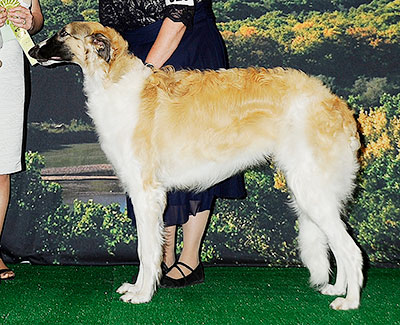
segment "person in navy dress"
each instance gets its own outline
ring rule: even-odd
[[[171,64],[176,70],[183,69],[219,69],[228,67],[228,61],[224,42],[217,28],[212,10],[211,0],[138,0],[134,1],[116,0],[99,0],[99,7],[100,22],[104,25],[112,27],[119,31],[128,42],[130,51],[148,65],[158,68]],[[167,196],[167,206],[164,213],[165,231],[165,241],[162,268],[163,274],[160,285],[164,287],[179,287],[196,284],[204,281],[204,270],[199,256],[201,244],[213,203],[216,198],[241,198],[245,197],[245,191],[243,175],[239,174],[213,186],[201,193],[178,191],[169,192]],[[183,249],[177,262],[175,254],[176,225],[182,225],[183,231]],[[127,198],[128,215],[134,220],[134,213],[131,201]]]

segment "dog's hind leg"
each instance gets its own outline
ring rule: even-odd
[[[155,290],[161,274],[160,266],[162,257],[163,233],[163,224],[162,217],[165,206],[165,192],[160,189],[153,189],[144,191],[139,193],[136,187],[136,192],[131,191],[131,196],[134,208],[136,220],[138,237],[138,253],[140,262],[139,273],[135,285],[125,283],[116,291],[124,295],[120,297],[124,302],[137,303],[144,303],[150,301]]]
[[[328,237],[329,245],[335,257],[338,268],[337,269],[337,276],[335,285],[332,286],[328,285],[320,291],[325,294],[345,294],[347,288],[347,294],[345,298],[338,298],[333,301],[330,306],[334,309],[342,310],[355,309],[359,307],[360,297],[360,292],[363,281],[362,266],[362,256],[360,250],[348,233],[344,224],[338,217],[337,219],[327,223],[323,227]]]
[[[319,289],[327,286],[329,279],[330,265],[328,255],[328,249],[327,237],[317,225],[306,215],[300,211],[298,211],[299,217],[299,229],[298,242],[301,259],[310,272],[310,285]]]
[[[338,298],[332,302],[330,306],[334,309],[346,310],[358,308],[360,300],[360,289],[363,281],[362,268],[362,256],[360,250],[348,233],[345,226],[340,217],[340,202],[335,199],[335,194],[329,191],[326,186],[317,186],[305,178],[303,186],[291,186],[293,192],[300,209],[304,211],[309,217],[312,222],[321,230],[326,237],[328,244],[335,256],[338,266],[338,278],[337,285],[332,287],[340,293],[347,290],[347,294],[345,298]],[[309,259],[312,259],[312,254],[306,257],[306,266],[311,266],[310,271],[312,275],[311,283],[320,282],[321,273],[315,271],[317,261],[310,263]],[[326,262],[324,259],[321,266],[323,279],[325,282],[326,276]],[[324,241],[315,247],[319,252],[321,245],[325,245],[324,237],[321,236],[318,238]],[[308,224],[308,231],[310,235],[315,229]],[[325,287],[328,294],[331,287]],[[308,253],[301,252],[302,257]],[[304,245],[304,239],[305,233],[302,236]],[[300,245],[300,249],[305,248]],[[299,187],[303,190],[298,191]],[[304,218],[302,222],[304,226]],[[314,238],[318,239],[314,234]]]
[[[329,248],[326,235],[322,231],[307,215],[299,211],[299,232],[298,241],[301,259],[304,264],[310,271],[310,284],[314,287],[318,288],[322,294],[329,295],[344,295],[346,292],[346,275],[343,261],[339,259],[340,255],[334,253],[334,256],[337,257],[336,264],[337,268],[336,273],[336,281],[334,286],[328,283],[329,279],[330,267],[328,252]]]
[[[324,287],[320,289],[320,292],[325,295],[334,295],[332,296],[341,295],[345,295],[346,293],[347,280],[345,266],[345,261],[341,259],[341,255],[336,252],[335,251],[333,247],[330,247],[335,258],[336,262],[336,280],[334,285],[328,283]]]

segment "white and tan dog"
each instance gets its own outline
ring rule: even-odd
[[[246,168],[262,163],[271,157],[285,174],[299,219],[299,246],[302,260],[311,273],[311,284],[327,295],[347,295],[335,299],[331,304],[332,309],[358,309],[363,280],[361,252],[346,230],[340,216],[344,202],[351,196],[358,167],[357,156],[359,140],[353,115],[344,102],[334,95],[318,80],[293,69],[235,69],[212,71],[175,71],[167,69],[153,71],[145,66],[140,59],[129,53],[126,41],[114,30],[97,23],[72,22],[52,37],[33,48],[29,53],[44,65],[62,62],[77,63],[82,69],[85,77],[84,88],[87,98],[88,113],[94,120],[102,147],[133,202],[137,223],[140,270],[136,284],[123,284],[118,290],[124,302],[141,303],[150,301],[159,281],[163,239],[163,215],[167,191],[172,189],[203,190]],[[329,284],[330,263],[328,257],[329,249],[334,253],[337,267],[337,276],[335,285]]]

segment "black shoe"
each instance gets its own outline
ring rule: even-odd
[[[1,269],[0,272],[0,281],[14,280],[13,279],[15,278],[15,274],[11,276],[3,278],[2,276],[1,278],[1,275],[8,272],[12,272],[14,273],[11,269],[5,268],[7,269]]]
[[[164,276],[169,272],[170,268],[169,269],[165,262],[161,262],[161,266],[162,276]]]
[[[0,282],[2,281],[13,280],[15,277],[15,273],[12,270],[6,267],[5,269],[0,269]],[[1,276],[6,273],[8,272],[10,272],[14,273],[12,276],[4,277]],[[0,244],[0,258],[2,258],[2,254],[3,248]]]
[[[169,269],[176,268],[182,274],[182,278],[174,279],[165,275],[161,278],[160,283],[160,288],[179,288],[193,285],[203,283],[205,278],[204,273],[204,268],[201,262],[194,270],[183,262],[178,261]],[[180,264],[192,272],[186,276],[179,266]]]

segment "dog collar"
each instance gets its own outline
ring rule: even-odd
[[[154,65],[150,63],[146,62],[145,61],[144,65],[152,70],[154,70]]]

